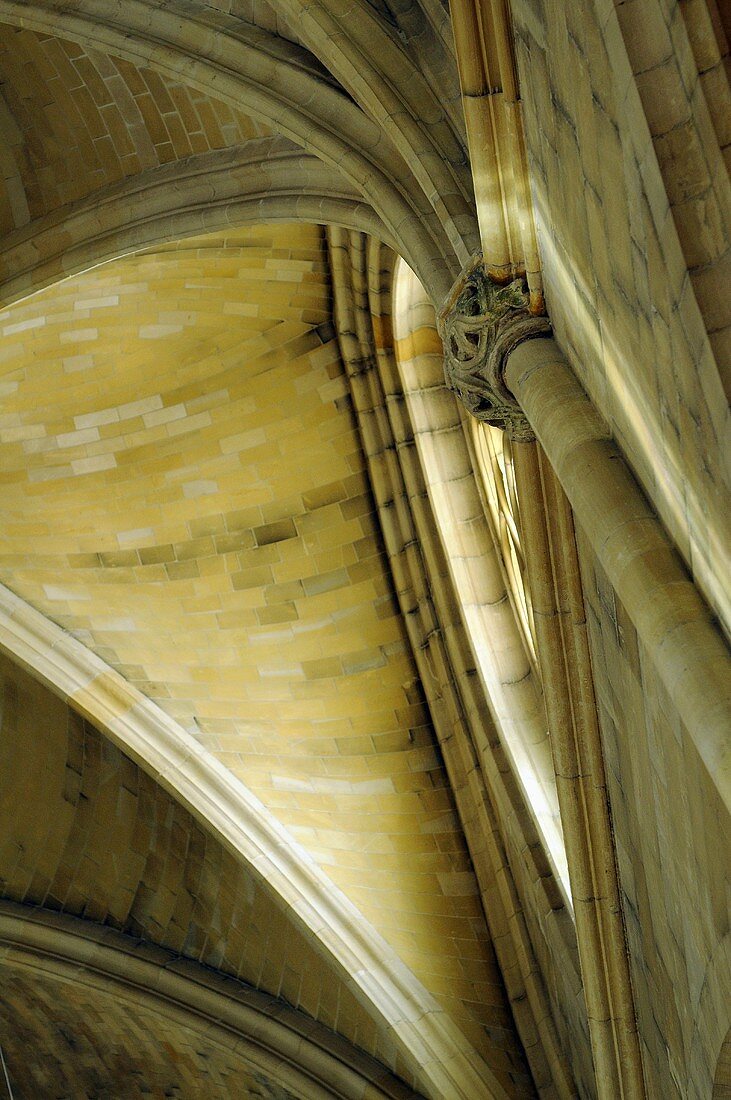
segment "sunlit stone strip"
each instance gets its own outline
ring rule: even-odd
[[[469,707],[484,691],[499,737],[492,736],[485,722],[470,714],[474,742],[482,773],[501,816],[525,838],[538,827],[525,854],[545,860],[544,847],[551,853],[566,889],[568,881],[550,751],[541,697],[510,605],[478,492],[458,405],[451,397],[443,382],[443,351],[431,302],[413,272],[402,263],[397,268],[394,293],[395,355],[413,428],[416,449],[468,635],[478,663],[480,683],[463,685]],[[560,1042],[568,1040],[566,1030],[558,1037],[555,1019],[572,1013],[573,1032],[580,1035],[586,1028],[581,1001],[574,932],[552,876],[536,869],[538,891],[552,892],[551,917],[539,931],[530,923],[531,890],[527,890],[522,871],[499,870],[498,877],[510,917],[507,931],[517,958],[516,975],[507,970],[507,981],[524,983],[525,994],[552,1076],[549,1087],[565,1098],[576,1093]],[[559,1005],[548,998],[535,952],[543,949],[543,937],[563,959]],[[461,652],[466,643],[446,631],[447,646]],[[517,781],[522,790],[521,814],[512,786]],[[503,833],[511,870],[511,842]],[[579,1075],[579,1049],[571,1052]]]
[[[494,548],[490,540],[458,409],[444,387],[444,354],[431,301],[413,273],[403,264],[398,268],[395,292],[395,346],[425,474],[443,539],[450,541],[450,566],[480,661],[481,669],[500,730],[544,839],[564,883],[568,882],[561,835],[552,762],[539,687],[531,676],[530,663],[507,597]]]

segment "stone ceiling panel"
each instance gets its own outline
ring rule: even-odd
[[[157,72],[49,35],[2,25],[0,31],[0,130],[6,149],[2,160],[6,194],[0,202],[0,232],[6,232],[126,177],[179,159],[235,145],[269,134],[269,128],[222,102]]]
[[[194,1097],[204,1087],[207,1100],[223,1100],[235,1096],[243,1100],[295,1100],[294,1096],[248,1064],[235,1049],[228,1049],[208,1036],[176,1023],[155,1012],[80,982],[56,979],[34,968],[3,966],[3,993],[0,1010],[4,1055],[15,1100],[36,1100],[40,1097],[90,1097],[123,1100],[146,1097]]]
[[[334,331],[323,236],[320,227],[288,224],[193,240],[113,263],[63,283],[3,312],[0,504],[5,520],[0,541],[0,579],[91,647],[184,726],[264,802],[375,926],[475,1044],[504,1076],[517,1064],[512,1027],[468,857],[391,583]]]

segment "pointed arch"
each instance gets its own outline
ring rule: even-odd
[[[214,23],[156,6],[146,0],[130,0],[111,6],[103,0],[0,0],[0,19],[11,24],[65,37],[171,75],[236,107],[242,107],[343,173],[376,211],[436,301],[444,298],[461,265],[453,244],[463,233],[457,224],[449,234],[441,221],[451,222],[452,214],[445,209],[435,214],[436,191],[428,196],[420,186],[413,168],[394,147],[385,132],[342,91],[312,72],[312,59],[305,51],[244,21],[230,19]]]
[[[140,173],[38,219],[7,237],[0,261],[0,306],[5,306],[55,282],[131,252],[205,232],[235,228],[251,222],[291,221],[322,222],[344,225],[389,240],[389,233],[376,213],[339,172],[281,138],[263,138],[232,148],[192,157]]]

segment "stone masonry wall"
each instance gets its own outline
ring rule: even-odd
[[[723,466],[730,417],[722,386],[723,348],[688,252],[692,242],[682,218],[697,217],[696,243],[722,256],[729,245],[727,227],[712,215],[713,192],[692,191],[698,180],[689,167],[699,148],[692,134],[709,131],[701,89],[683,79],[693,69],[686,22],[675,0],[633,6],[590,0],[585,4],[514,0],[513,13],[531,174],[549,313],[559,342],[578,378],[609,426],[699,586],[724,623],[728,624],[726,549],[729,545],[728,470]],[[729,818],[625,611],[581,532],[579,541],[597,693],[648,1098],[709,1098],[720,1046],[729,1023],[727,998],[731,980],[731,941],[728,934]],[[691,135],[670,157],[666,148],[679,136],[665,123],[672,104]],[[720,153],[720,136],[706,143],[707,160]],[[662,41],[668,49],[651,57],[648,50]]]
[[[703,592],[726,625],[731,621],[725,582],[725,548],[730,545],[728,494],[730,474],[723,461],[731,421],[721,379],[722,360],[715,356],[680,240],[669,193],[676,194],[682,172],[677,160],[662,169],[646,117],[650,92],[645,81],[642,102],[613,4],[601,0],[579,5],[515,0],[513,11],[531,177],[549,312],[558,341],[586,391],[605,418]],[[728,232],[722,225],[713,226],[707,212],[708,233]],[[672,25],[681,45],[685,23]],[[667,2],[667,21],[678,4]]]
[[[655,673],[652,662],[584,537],[579,543],[598,706],[611,804],[625,919],[648,1098],[707,1100],[711,1095],[713,1076],[723,1037],[730,1023],[731,943],[728,902],[731,867],[731,830],[728,815],[708,774]]]

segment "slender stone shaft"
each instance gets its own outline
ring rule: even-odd
[[[601,420],[552,339],[527,341],[512,351],[506,362],[505,383],[516,398],[547,455],[572,506],[576,518],[628,614],[726,806],[731,807],[731,671],[727,648],[709,610],[662,526]]]

